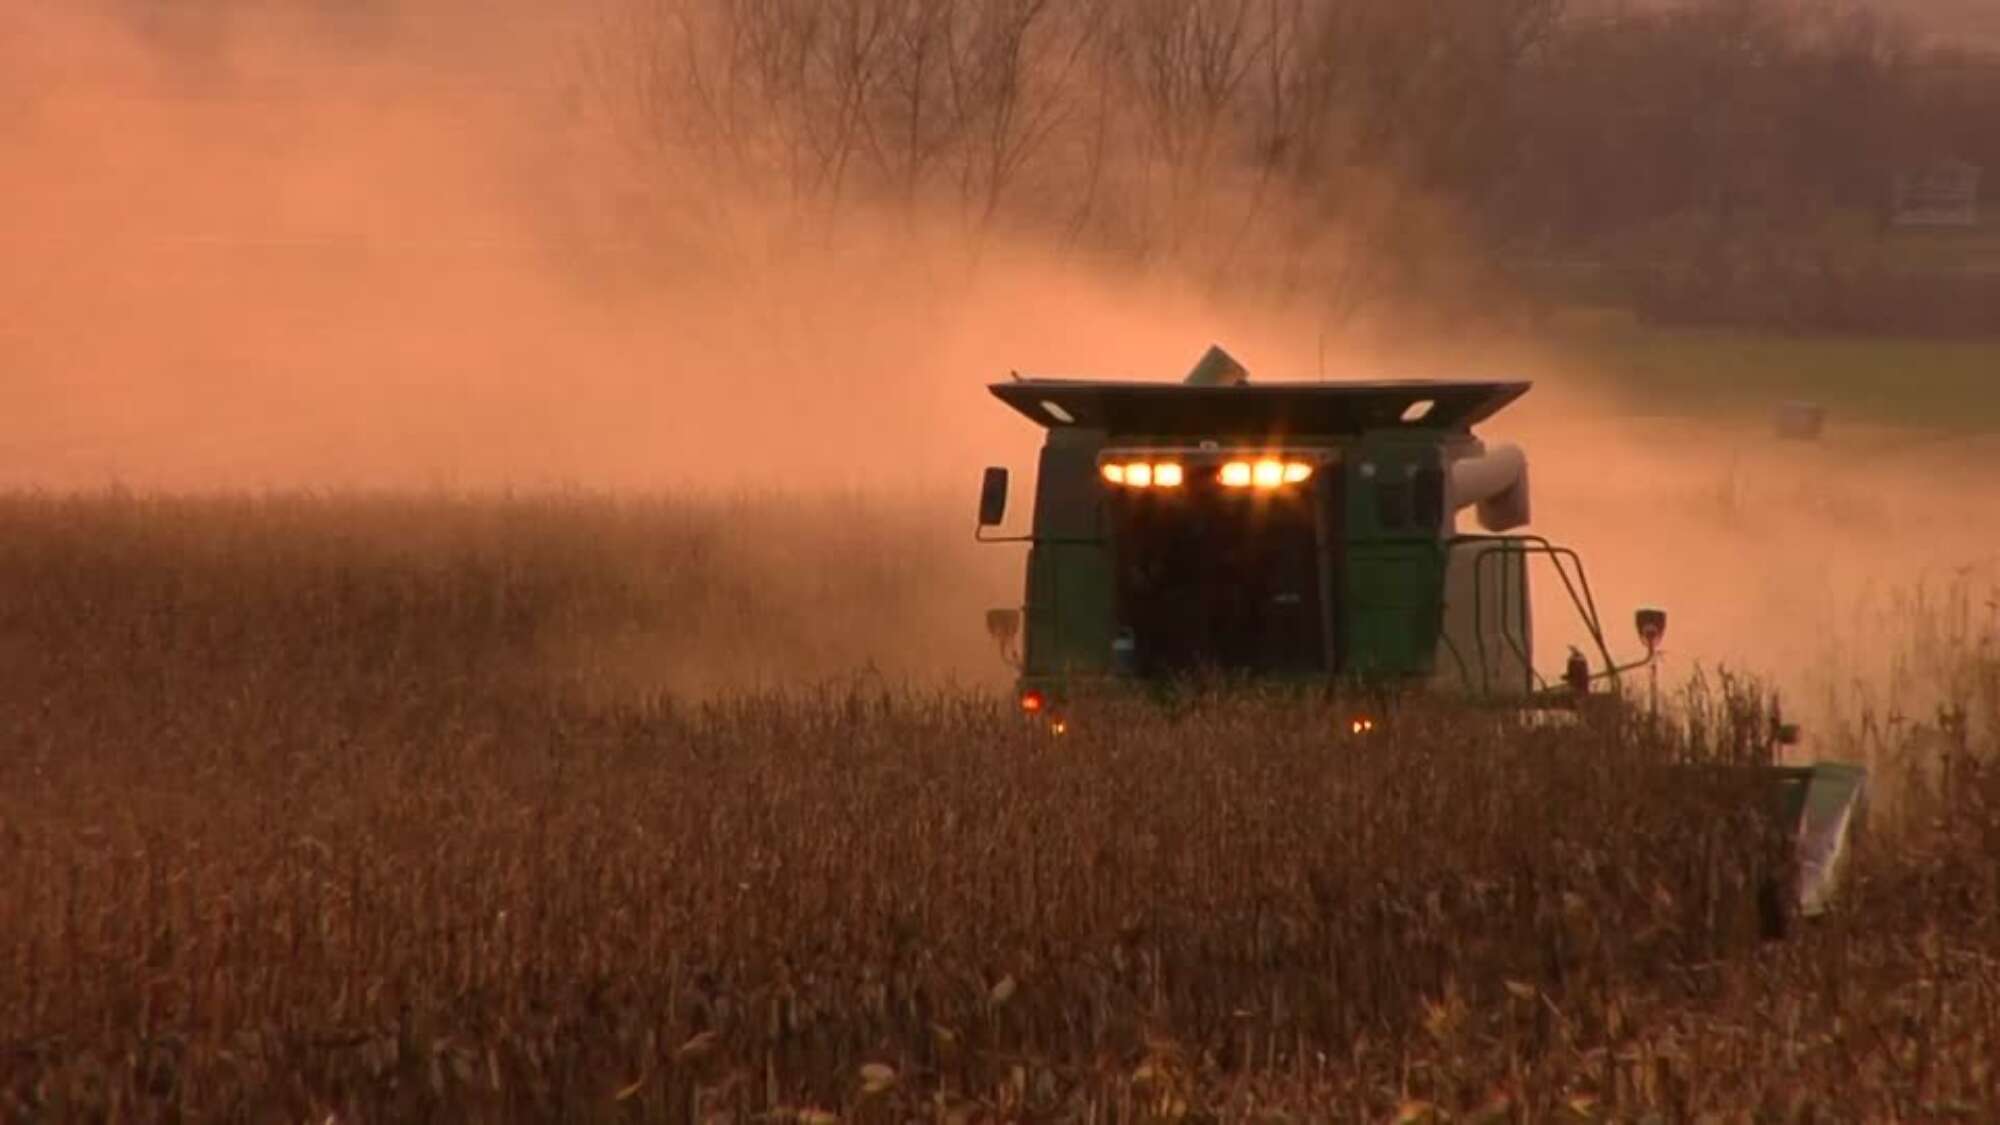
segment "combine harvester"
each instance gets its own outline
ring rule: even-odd
[[[1213,347],[1182,384],[1022,378],[990,387],[1003,402],[1048,431],[1039,459],[1031,534],[991,536],[1006,516],[1009,476],[1004,468],[987,469],[980,502],[979,539],[1029,544],[1024,609],[990,612],[988,628],[1019,669],[1019,705],[1060,732],[1079,700],[1201,676],[1338,687],[1375,701],[1419,689],[1533,713],[1624,707],[1621,676],[1654,664],[1667,622],[1661,610],[1639,609],[1634,620],[1646,656],[1623,665],[1613,659],[1580,557],[1569,549],[1520,531],[1530,518],[1528,466],[1520,448],[1483,443],[1471,430],[1529,391],[1527,382],[1424,381],[1252,384],[1243,366]],[[1797,843],[1795,908],[1810,916],[1829,906],[1862,802],[1866,772],[1852,765],[1767,766],[1779,790],[1781,821]],[[1552,576],[1577,616],[1595,660],[1574,648],[1553,685],[1534,668],[1530,570]],[[1353,734],[1366,734],[1387,714],[1373,709],[1353,721]],[[1457,520],[1470,510],[1486,534],[1461,534]],[[1796,739],[1773,718],[1772,742]]]

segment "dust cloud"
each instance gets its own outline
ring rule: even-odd
[[[2000,655],[2000,533],[1988,513],[2000,487],[2000,435],[1945,434],[1883,425],[1833,409],[1819,441],[1779,439],[1775,399],[1763,410],[1690,408],[1680,416],[1641,415],[1555,354],[1526,360],[1541,375],[1536,390],[1492,428],[1529,448],[1537,531],[1582,553],[1615,656],[1642,653],[1632,622],[1635,608],[1658,605],[1671,611],[1661,682],[1671,688],[1698,671],[1750,674],[1779,691],[1787,708],[1810,722],[1853,721],[1864,709],[1929,722],[1937,705],[1962,698],[1970,685],[1954,681],[1968,656]],[[1537,639],[1541,665],[1557,668],[1568,645],[1589,646],[1560,584],[1547,574],[1536,577]]]
[[[995,238],[970,248],[954,227],[852,207],[835,240],[788,238],[778,215],[718,220],[661,205],[660,182],[703,170],[635,150],[606,117],[588,58],[605,31],[589,7],[470,0],[170,4],[102,0],[0,9],[1,137],[12,156],[0,193],[0,487],[182,490],[591,488],[616,490],[821,489],[966,508],[979,464],[1029,466],[1038,433],[991,402],[982,387],[1010,371],[1171,378],[1218,340],[1266,377],[1522,376],[1539,387],[1492,430],[1529,448],[1541,530],[1582,550],[1616,641],[1636,604],[1667,605],[1675,668],[1721,661],[1788,676],[1874,642],[1855,619],[1868,597],[2000,555],[1980,503],[1994,493],[1993,449],[1926,447],[1840,421],[1824,446],[1777,447],[1761,419],[1627,420],[1556,349],[1513,341],[1333,337],[1288,309],[1160,270],[1096,263],[1032,239]],[[966,621],[1015,592],[1016,571],[966,555]],[[1554,667],[1576,634],[1542,585],[1541,664]]]
[[[12,260],[0,287],[0,485],[153,489],[830,486],[902,493],[963,484],[982,460],[1027,458],[1037,435],[996,408],[982,388],[1011,370],[1173,372],[1213,337],[1242,337],[1241,327],[1173,278],[1109,279],[1033,244],[967,247],[916,222],[877,220],[857,206],[837,245],[785,238],[780,215],[717,224],[662,207],[658,184],[697,171],[634,152],[608,120],[588,60],[604,32],[589,10],[536,4],[99,3],[10,6],[0,17],[0,64],[8,75],[10,174],[0,185],[0,237]]]

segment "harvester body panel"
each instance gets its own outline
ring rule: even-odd
[[[1113,638],[1113,572],[1102,525],[1097,462],[1105,438],[1101,431],[1065,427],[1050,432],[1040,455],[1026,583],[1024,679],[1054,683],[1079,676],[1096,677],[1107,674]]]
[[[1467,542],[1448,554],[1444,578],[1444,612],[1435,671],[1441,683],[1466,695],[1510,697],[1527,696],[1537,690],[1531,647],[1521,639],[1534,636],[1526,555],[1502,542]]]
[[[1507,382],[1406,382],[1198,385],[1033,379],[995,385],[993,394],[1048,430],[1037,476],[1025,605],[1024,681],[1042,690],[1066,690],[1107,677],[1161,678],[1205,670],[1288,679],[1411,680],[1437,674],[1440,636],[1479,630],[1472,603],[1447,603],[1448,576],[1468,566],[1447,543],[1452,527],[1451,460],[1482,450],[1469,429],[1526,392],[1528,384]],[[1279,490],[1228,489],[1215,480],[1220,465],[1273,456],[1312,467],[1310,477]],[[1122,460],[1176,464],[1190,475],[1171,491],[1109,487],[1101,470]],[[1525,609],[1508,618],[1499,607],[1526,605],[1525,572],[1518,567],[1489,568],[1478,577],[1492,607],[1479,620],[1526,624]],[[1528,684],[1522,675],[1458,674],[1453,661],[1452,683],[1494,691]],[[1491,637],[1467,646],[1476,658],[1526,651],[1530,636],[1524,628],[1504,642]]]

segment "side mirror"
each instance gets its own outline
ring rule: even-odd
[[[989,467],[984,471],[979,506],[979,526],[983,528],[996,527],[1004,521],[1009,485],[1009,474],[1007,468]]]
[[[1664,637],[1668,617],[1663,609],[1639,609],[1635,616],[1635,624],[1639,637],[1649,653],[1656,650]]]

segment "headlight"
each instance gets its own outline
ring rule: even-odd
[[[1137,489],[1157,488],[1170,489],[1183,486],[1186,478],[1184,466],[1177,462],[1157,462],[1132,461],[1102,464],[1100,471],[1104,480],[1110,484]]]
[[[1223,464],[1218,478],[1225,487],[1271,490],[1290,484],[1298,484],[1310,479],[1313,473],[1313,465],[1302,461],[1285,461],[1268,458],[1255,461],[1234,461]]]

